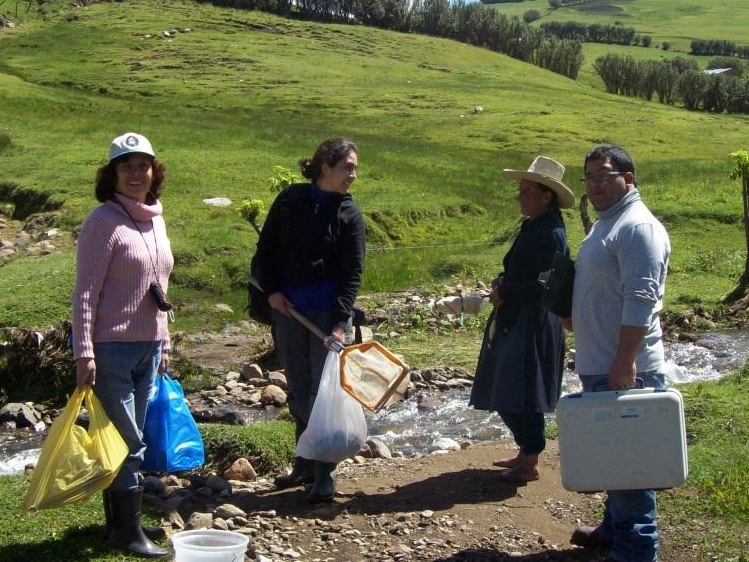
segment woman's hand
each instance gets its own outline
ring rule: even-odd
[[[94,358],[87,358],[83,357],[76,360],[76,370],[77,386],[80,390],[87,385],[94,386],[96,381],[96,366]]]
[[[158,369],[158,373],[161,374],[168,372],[169,360],[169,350],[162,350],[161,357]]]
[[[287,316],[291,316],[288,309],[289,305],[287,300],[285,296],[282,292],[276,292],[269,295],[268,298],[269,305],[274,309],[278,311]]]
[[[332,330],[330,335],[325,338],[324,343],[325,347],[330,350],[334,350],[335,342],[337,342],[342,347],[345,343],[345,331],[346,325],[338,323]]]
[[[496,287],[495,287],[493,291],[491,292],[489,296],[489,300],[492,304],[493,306],[497,308],[501,307],[503,300],[500,296],[498,291]]]

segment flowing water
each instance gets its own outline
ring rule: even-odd
[[[381,438],[391,450],[400,452],[407,456],[428,452],[438,439],[450,438],[458,442],[469,440],[473,442],[494,441],[510,437],[509,432],[497,414],[473,409],[467,406],[470,393],[469,389],[438,392],[438,408],[431,410],[419,410],[415,396],[400,402],[378,413],[367,412],[369,435]],[[726,331],[707,334],[696,344],[686,343],[667,344],[666,355],[670,369],[668,376],[669,384],[718,379],[728,372],[740,369],[749,356],[749,331]],[[37,462],[42,437],[31,435],[4,440],[0,448],[0,474],[22,474],[25,464]],[[563,393],[580,392],[579,381],[574,373],[566,371],[563,382]],[[248,421],[276,418],[267,411],[257,411],[247,414]],[[553,414],[547,417],[553,420]]]
[[[394,451],[399,451],[408,456],[423,452],[429,452],[435,441],[441,438],[450,438],[458,442],[469,440],[473,442],[492,441],[511,437],[509,431],[496,413],[477,410],[467,407],[470,389],[439,392],[439,407],[432,411],[419,411],[414,397],[394,405],[382,412],[368,416],[369,436],[378,436]],[[675,343],[666,345],[666,358],[669,365],[668,384],[718,379],[728,372],[740,369],[749,355],[749,331],[726,331],[707,334],[699,340],[698,345],[690,343]],[[572,371],[566,371],[563,380],[563,394],[581,391],[581,387],[577,377]],[[552,413],[547,420],[555,418]]]

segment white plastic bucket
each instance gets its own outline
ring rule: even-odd
[[[171,538],[175,552],[175,562],[244,562],[244,557],[249,541],[248,537],[233,531],[210,529],[177,532]]]

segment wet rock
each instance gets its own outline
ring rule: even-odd
[[[14,422],[17,428],[35,427],[38,422],[42,420],[42,413],[28,403],[9,403],[0,408],[0,422]]]
[[[429,448],[429,452],[444,451],[456,451],[461,450],[461,445],[452,439],[443,437],[434,442]]]
[[[371,454],[371,458],[385,458],[389,459],[392,458],[392,454],[390,450],[385,443],[381,440],[375,437],[370,437],[367,441],[367,445]]]

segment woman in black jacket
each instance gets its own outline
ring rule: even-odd
[[[503,261],[503,271],[492,284],[493,290],[490,300],[495,307],[488,321],[478,361],[470,402],[476,409],[496,411],[512,433],[519,450],[516,457],[494,461],[494,465],[507,469],[499,474],[501,481],[524,482],[538,479],[538,456],[545,448],[545,412],[553,412],[560,395],[564,358],[564,332],[558,317],[541,306],[542,288],[538,280],[540,272],[550,270],[555,252],[569,253],[560,207],[567,208],[574,206],[574,195],[562,181],[565,167],[550,158],[538,156],[527,170],[503,170],[507,177],[518,180],[518,199],[523,219],[519,233]]]
[[[354,143],[345,139],[336,138],[324,141],[317,149],[313,158],[300,161],[301,173],[311,182],[291,185],[280,193],[272,205],[261,232],[256,251],[257,276],[272,309],[272,318],[280,359],[285,368],[289,386],[288,405],[296,424],[296,441],[306,428],[318,389],[329,345],[333,340],[343,344],[351,329],[354,302],[360,286],[365,254],[365,231],[363,218],[348,191],[355,179],[358,162],[358,149]],[[275,478],[275,486],[282,488],[314,483],[307,498],[313,503],[332,501],[335,493],[334,464],[296,457],[292,473]],[[288,313],[291,305],[328,335],[324,343]]]

